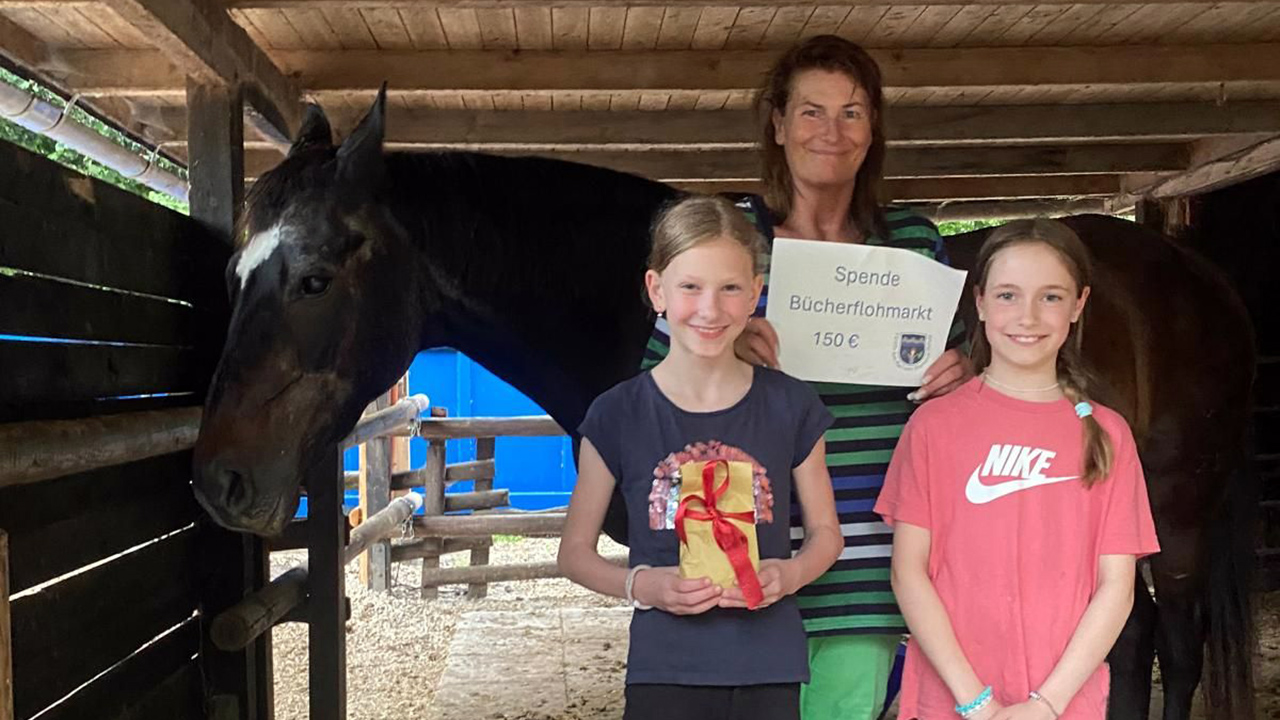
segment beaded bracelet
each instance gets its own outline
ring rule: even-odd
[[[976,698],[968,704],[955,706],[954,711],[963,718],[970,718],[992,701],[993,694],[993,690],[991,686],[986,686]]]

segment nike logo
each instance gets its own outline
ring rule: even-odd
[[[986,461],[974,470],[967,482],[965,490],[966,499],[975,504],[985,504],[1022,490],[1078,479],[1079,476],[1045,477],[1043,473],[1057,453],[1042,449],[1022,446],[993,444]],[[996,475],[1011,476],[1020,478],[990,485],[983,484],[980,475]]]
[[[966,497],[972,504],[985,504],[1016,492],[1034,487],[1078,479],[1078,476],[1050,477],[1031,478],[1007,481],[992,485],[984,485],[979,478],[979,468],[975,468],[966,485],[965,492]]]

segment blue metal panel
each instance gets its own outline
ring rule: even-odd
[[[420,352],[412,363],[409,372],[409,393],[428,395],[433,406],[447,408],[451,417],[542,415],[546,412],[527,397],[480,365],[455,350],[442,349]],[[495,449],[497,470],[495,488],[509,488],[512,506],[523,509],[540,509],[567,505],[576,477],[571,442],[567,436],[550,438],[498,438]],[[453,463],[474,460],[476,452],[475,440],[457,440],[446,442],[446,462]],[[410,460],[412,468],[420,468],[425,464],[426,441],[416,437],[410,444]],[[359,469],[358,448],[350,448],[344,455],[344,469],[353,472]],[[471,491],[472,482],[451,486],[451,492]],[[351,492],[346,499],[347,508],[356,506],[355,494]],[[305,515],[305,497],[299,515]]]

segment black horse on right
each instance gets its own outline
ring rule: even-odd
[[[300,478],[351,429],[365,406],[403,375],[419,349],[447,346],[463,351],[531,397],[572,433],[595,396],[637,372],[655,317],[640,293],[653,215],[679,191],[632,175],[541,158],[503,158],[469,153],[383,154],[383,95],[357,130],[336,148],[323,113],[314,108],[288,157],[255,185],[227,277],[234,307],[226,345],[208,396],[195,459],[194,490],[213,518],[229,528],[269,535],[280,531],[296,509]],[[1139,577],[1133,613],[1112,654],[1111,718],[1133,720],[1148,716],[1153,657],[1159,656],[1166,720],[1186,720],[1207,659],[1206,696],[1216,718],[1252,719],[1252,629],[1249,602],[1255,496],[1249,438],[1254,345],[1248,314],[1234,291],[1207,260],[1133,223],[1100,215],[1066,218],[1094,255],[1096,279],[1087,314],[1082,348],[1107,385],[1097,398],[1126,417],[1137,441],[1162,550],[1147,563],[1155,598]],[[948,238],[947,248],[956,267],[971,268],[986,230]],[[625,516],[614,515],[605,528],[614,538],[625,537]],[[973,315],[968,294],[960,310]]]

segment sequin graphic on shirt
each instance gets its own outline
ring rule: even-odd
[[[739,448],[725,444],[717,440],[689,443],[682,450],[671,453],[657,464],[653,472],[654,478],[649,496],[649,527],[653,530],[673,530],[675,526],[675,514],[679,504],[681,486],[680,467],[689,462],[709,462],[719,460],[749,462],[753,470],[753,490],[755,509],[755,524],[767,524],[773,522],[773,507],[774,501],[770,483],[764,467],[749,454]]]

